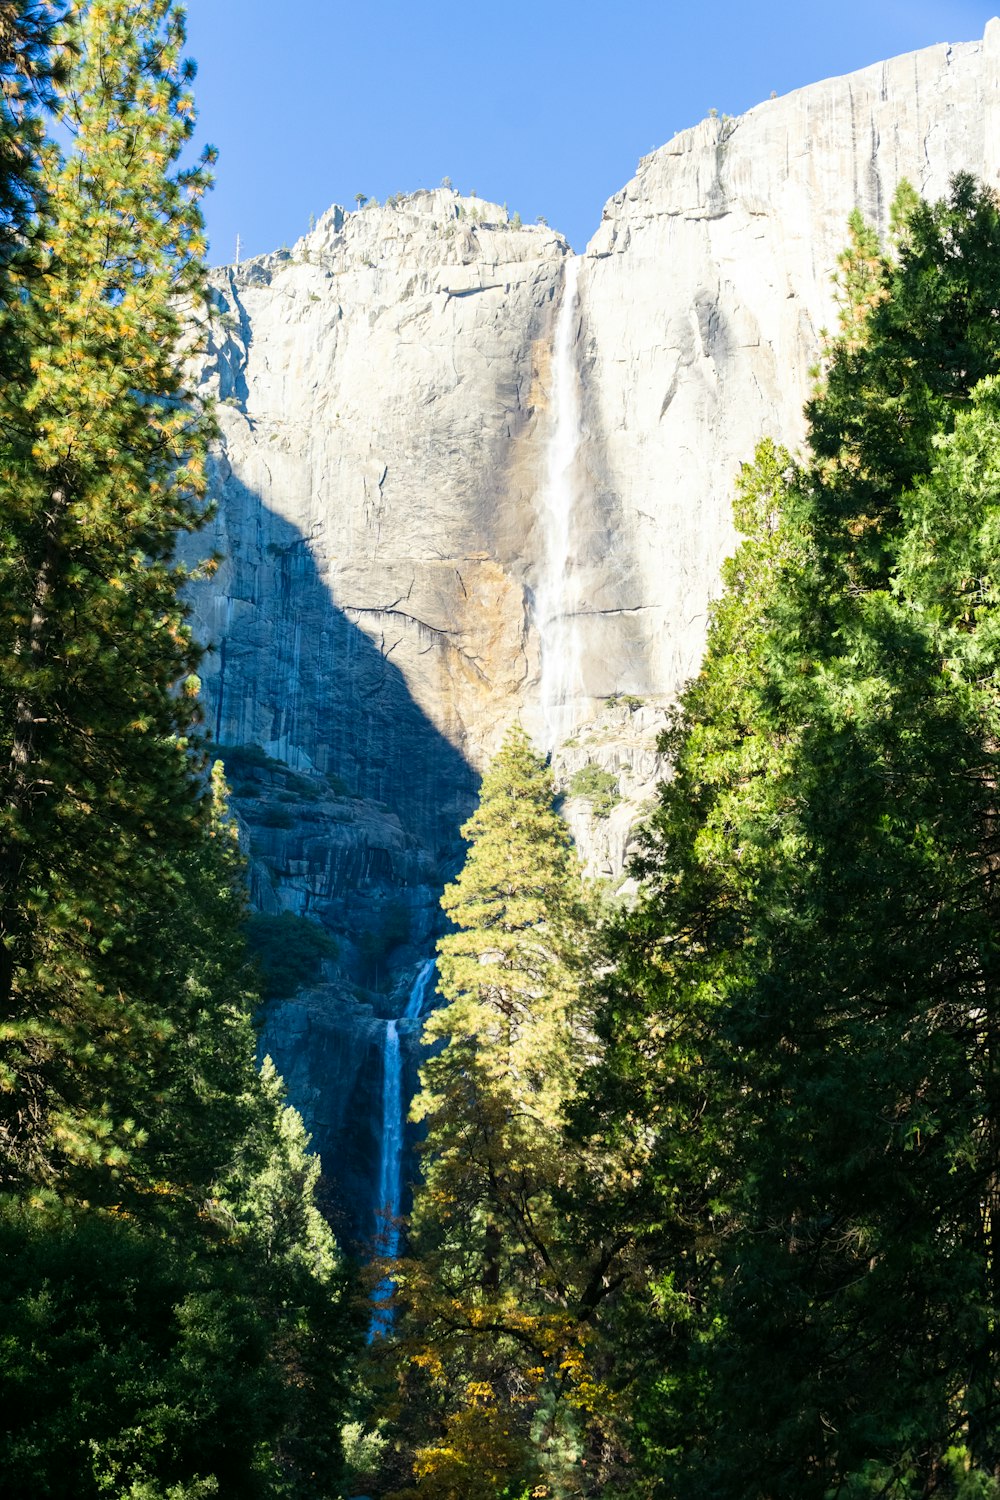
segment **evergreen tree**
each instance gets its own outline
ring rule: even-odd
[[[61,17],[62,7],[39,0],[5,0],[0,9],[0,270],[20,250],[36,219],[39,189],[39,151],[42,139],[42,111],[52,104],[51,82],[63,73],[63,60],[55,44],[56,29]]]
[[[10,1500],[84,1500],[111,1492],[162,1500],[217,1495],[235,1500],[330,1497],[338,1493],[341,1426],[354,1336],[343,1266],[315,1201],[319,1163],[308,1155],[301,1119],[283,1104],[274,1068],[256,1072],[241,929],[245,900],[233,829],[225,819],[218,766],[212,834],[184,856],[163,896],[155,932],[170,948],[169,968],[191,1003],[188,1027],[173,1030],[155,1081],[158,1116],[133,1154],[144,1162],[144,1193],[121,1183],[123,1200],[106,1208],[37,1195],[0,1198],[0,1320],[6,1332],[0,1356],[0,1466]]]
[[[316,1173],[299,1119],[280,1105],[278,1080],[256,1074],[250,1011],[257,1002],[243,945],[243,878],[217,766],[210,788],[188,734],[197,721],[197,657],[178,590],[187,575],[172,561],[176,535],[199,524],[211,419],[186,392],[182,371],[198,314],[203,280],[200,199],[208,163],[179,167],[194,124],[181,9],[167,0],[92,0],[65,33],[73,69],[57,86],[61,118],[73,141],[65,161],[51,144],[39,152],[45,181],[30,253],[7,264],[4,354],[11,368],[0,395],[0,1007],[0,1246],[3,1259],[0,1467],[13,1500],[126,1494],[134,1500],[330,1496],[337,1491],[344,1370],[352,1337],[340,1265],[315,1204]],[[4,27],[15,12],[41,16],[44,7],[0,7]]]
[[[769,639],[767,614],[779,580],[802,567],[807,554],[804,536],[787,515],[787,492],[795,472],[789,453],[766,440],[740,474],[733,516],[747,539],[723,568],[725,591],[714,608],[708,656],[660,743],[673,768],[633,869],[643,879],[639,901],[604,928],[601,947],[613,964],[596,1018],[603,1045],[587,1077],[578,1126],[603,1141],[612,1166],[579,1205],[597,1231],[631,1241],[632,1274],[600,1310],[601,1333],[614,1352],[614,1385],[646,1472],[633,1470],[628,1494],[647,1494],[660,1474],[669,1495],[679,1454],[698,1455],[711,1425],[705,1410],[705,1345],[717,1331],[720,1238],[730,1221],[727,1133],[733,1110],[734,1086],[722,1063],[716,1029],[726,997],[751,959],[753,898],[769,860],[782,797],[772,772],[776,759],[774,726],[768,715]]]
[[[584,1146],[571,1146],[566,1126],[591,1041],[583,989],[587,952],[587,915],[579,873],[566,826],[554,807],[551,774],[519,728],[511,731],[483,780],[480,806],[462,832],[470,845],[464,868],[441,902],[456,928],[439,942],[440,990],[447,1002],[427,1023],[424,1038],[435,1047],[423,1067],[413,1116],[428,1126],[422,1157],[424,1178],[413,1207],[411,1255],[397,1272],[405,1307],[400,1357],[407,1393],[403,1425],[416,1449],[414,1468],[421,1496],[491,1496],[536,1480],[552,1494],[578,1493],[601,1404],[587,1357],[592,1315],[614,1252],[602,1238],[591,1244],[577,1240],[567,1203],[594,1162]]]
[[[46,1210],[7,1201],[0,1206],[0,1302],[4,1331],[0,1367],[4,1415],[0,1440],[5,1492],[13,1500],[93,1500],[108,1494],[156,1500],[191,1500],[203,1496],[262,1497],[276,1492],[268,1482],[275,1429],[271,1411],[284,1400],[279,1371],[269,1360],[267,1332],[238,1261],[231,1257],[192,1257],[185,1245],[149,1234],[129,1218]]]
[[[614,1334],[655,1493],[736,1498],[984,1493],[1000,1472],[997,1390],[994,1120],[996,627],[992,621],[996,476],[995,312],[1000,268],[1000,218],[992,195],[959,178],[947,202],[914,210],[875,295],[864,279],[865,314],[846,322],[823,389],[810,405],[810,452],[796,470],[765,448],[743,485],[768,504],[741,517],[756,530],[729,568],[702,675],[689,689],[669,744],[676,768],[651,825],[644,863],[649,889],[615,936],[618,963],[600,1024],[609,1040],[607,1069],[592,1082],[592,1109],[642,1164],[643,1194],[619,1195],[608,1208],[634,1223],[648,1259],[646,1299],[622,1306]]]
[[[6,383],[27,367],[29,357],[21,315],[23,285],[39,267],[34,241],[40,225],[40,209],[44,199],[41,169],[44,111],[53,105],[53,81],[64,76],[65,50],[56,44],[60,8],[33,0],[6,0],[0,7],[0,381]],[[12,284],[12,265],[19,271]]]
[[[197,660],[177,591],[182,574],[171,561],[177,531],[196,526],[210,420],[187,400],[180,371],[183,314],[201,293],[203,244],[198,199],[207,182],[204,165],[176,167],[194,126],[180,12],[169,1],[96,0],[78,17],[70,36],[78,60],[60,92],[60,108],[74,143],[64,163],[47,151],[48,198],[39,236],[40,264],[15,275],[17,336],[30,357],[5,385],[0,401],[0,693],[6,737],[0,815],[0,1009],[3,1047],[0,1128],[7,1181],[55,1180],[76,1166],[124,1168],[172,1020],[173,995],[157,981],[158,954],[145,929],[172,853],[200,837],[202,798],[190,771],[183,736],[197,713],[192,692],[177,692]]]
[[[933,205],[914,201],[911,189],[904,183],[894,203],[896,257],[882,259],[880,291],[874,288],[870,239],[861,246],[867,267],[861,287],[851,276],[844,292],[859,291],[867,311],[867,338],[852,337],[846,326],[821,393],[807,407],[812,465],[822,477],[811,498],[823,547],[836,550],[838,566],[848,569],[850,586],[866,589],[886,587],[891,576],[901,494],[930,466],[931,445],[938,434],[950,431],[958,411],[981,379],[1000,372],[1000,354],[994,332],[994,311],[1000,302],[996,248],[997,202],[967,174],[956,175],[949,198]]]
[[[499,1097],[504,1117],[525,1120],[525,1129],[558,1130],[574,1086],[575,1060],[567,1055],[566,1036],[579,1003],[582,888],[568,829],[554,807],[554,789],[548,765],[536,755],[522,729],[510,732],[483,780],[480,805],[461,833],[470,846],[464,868],[442,897],[442,907],[457,929],[440,941],[438,957],[439,991],[450,1003],[428,1020],[427,1040],[448,1037],[447,1051],[426,1063],[418,1117],[434,1115],[440,1133],[435,1153],[440,1158],[450,1134],[456,1074],[474,1066],[483,1099]]]

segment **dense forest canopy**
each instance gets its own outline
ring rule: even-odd
[[[72,14],[33,0],[0,0],[0,1188],[0,1455],[7,1495],[68,1500],[372,1496],[410,1500],[832,1500],[1000,1497],[1000,1043],[997,758],[1000,741],[1000,204],[965,175],[935,204],[900,186],[886,244],[856,215],[836,273],[842,321],[823,352],[800,455],[765,440],[739,476],[734,517],[745,540],[726,567],[702,669],[676,706],[662,744],[672,769],[643,832],[635,903],[614,908],[582,879],[547,763],[514,728],[485,775],[462,870],[444,892],[439,985],[413,1117],[421,1126],[420,1177],[401,1256],[349,1267],[318,1208],[319,1163],[270,1063],[257,1068],[252,1018],[262,996],[248,952],[244,875],[220,766],[210,767],[200,736],[198,664],[174,544],[203,523],[213,413],[187,388],[184,365],[208,313],[200,206],[213,158],[190,159],[194,115],[181,9],[169,0],[93,0]],[[392,1308],[370,1324],[370,1292]]]

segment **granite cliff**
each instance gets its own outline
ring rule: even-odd
[[[458,829],[474,798],[477,770],[516,717],[549,749],[568,792],[594,767],[612,790],[598,811],[592,798],[568,796],[567,812],[591,871],[619,879],[634,811],[660,774],[654,743],[663,708],[697,665],[720,562],[733,541],[728,507],[737,466],[766,432],[795,447],[823,328],[834,321],[831,275],[854,206],[884,229],[899,178],[936,197],[962,168],[996,185],[1000,174],[1000,22],[990,21],[983,41],[929,49],[759,105],[740,118],[708,118],[642,161],[635,177],[606,205],[599,229],[580,257],[547,226],[523,226],[502,207],[441,188],[350,213],[333,207],[295,247],[216,272],[203,390],[218,397],[222,433],[212,482],[218,507],[209,540],[225,561],[193,595],[199,631],[210,644],[203,689],[211,737],[228,751],[236,806],[252,856],[255,903],[319,920],[339,937],[340,955],[314,989],[270,1008],[264,1036],[307,1118],[354,1233],[369,1233],[380,1146],[384,1018],[400,1015],[415,972],[432,947],[438,889],[460,856]]]

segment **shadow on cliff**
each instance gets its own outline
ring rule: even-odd
[[[207,728],[217,743],[258,744],[296,770],[313,769],[341,780],[351,795],[386,804],[439,860],[453,860],[459,844],[458,831],[474,800],[479,779],[462,754],[437,729],[412,698],[403,675],[390,659],[400,632],[389,632],[378,645],[340,609],[312,554],[309,540],[293,525],[267,508],[257,495],[230,474],[220,504],[224,561],[215,580],[198,586],[193,602],[207,641],[216,648],[205,661]]]
[[[239,748],[245,765],[254,746],[264,752],[243,788],[234,785],[234,805],[250,835],[257,904],[298,909],[339,932],[345,952],[407,909],[413,915],[409,941],[396,950],[396,989],[419,959],[428,957],[441,920],[437,897],[462,860],[461,826],[474,805],[479,779],[460,751],[443,736],[413,699],[403,674],[391,659],[398,632],[374,641],[341,610],[305,536],[233,475],[219,474],[219,512],[206,540],[224,555],[216,576],[191,590],[196,629],[209,648],[202,666],[206,730],[218,747]],[[345,968],[337,982],[267,1007],[261,1044],[272,1055],[292,1101],[303,1115],[324,1166],[326,1210],[343,1242],[359,1250],[371,1238],[378,1187],[386,1015],[397,1013],[391,960],[381,990],[367,990],[365,973]],[[414,1082],[414,1057],[406,1070]],[[426,649],[440,649],[431,635]]]

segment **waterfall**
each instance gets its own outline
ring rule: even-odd
[[[436,960],[430,959],[421,967],[413,984],[401,1017],[387,1021],[383,1045],[382,1125],[377,1211],[383,1222],[378,1244],[379,1254],[390,1259],[398,1254],[400,1241],[399,1221],[402,1204],[402,1168],[406,1110],[404,1103],[402,1081],[402,1055],[397,1020],[416,1020],[422,1018],[432,987]],[[389,1335],[394,1317],[391,1308],[377,1306],[371,1317],[368,1339]],[[393,1292],[392,1279],[384,1278],[371,1295],[375,1303],[387,1303]]]
[[[383,1049],[382,1129],[378,1201],[379,1210],[385,1218],[380,1243],[381,1253],[388,1257],[396,1256],[399,1241],[398,1222],[401,1192],[401,1167],[404,1123],[402,1113],[402,1058],[396,1019],[387,1021]]]
[[[563,293],[555,324],[551,368],[551,400],[552,416],[541,510],[543,557],[535,604],[535,623],[539,633],[541,653],[540,695],[547,749],[552,750],[571,730],[573,723],[572,695],[579,690],[580,646],[574,615],[577,601],[573,597],[570,556],[575,495],[574,471],[581,431],[581,406],[579,378],[575,358],[575,335],[580,259],[569,255],[565,262]]]
[[[436,968],[436,959],[430,959],[422,966],[412,987],[402,1019],[418,1019],[424,1014],[428,993]]]

